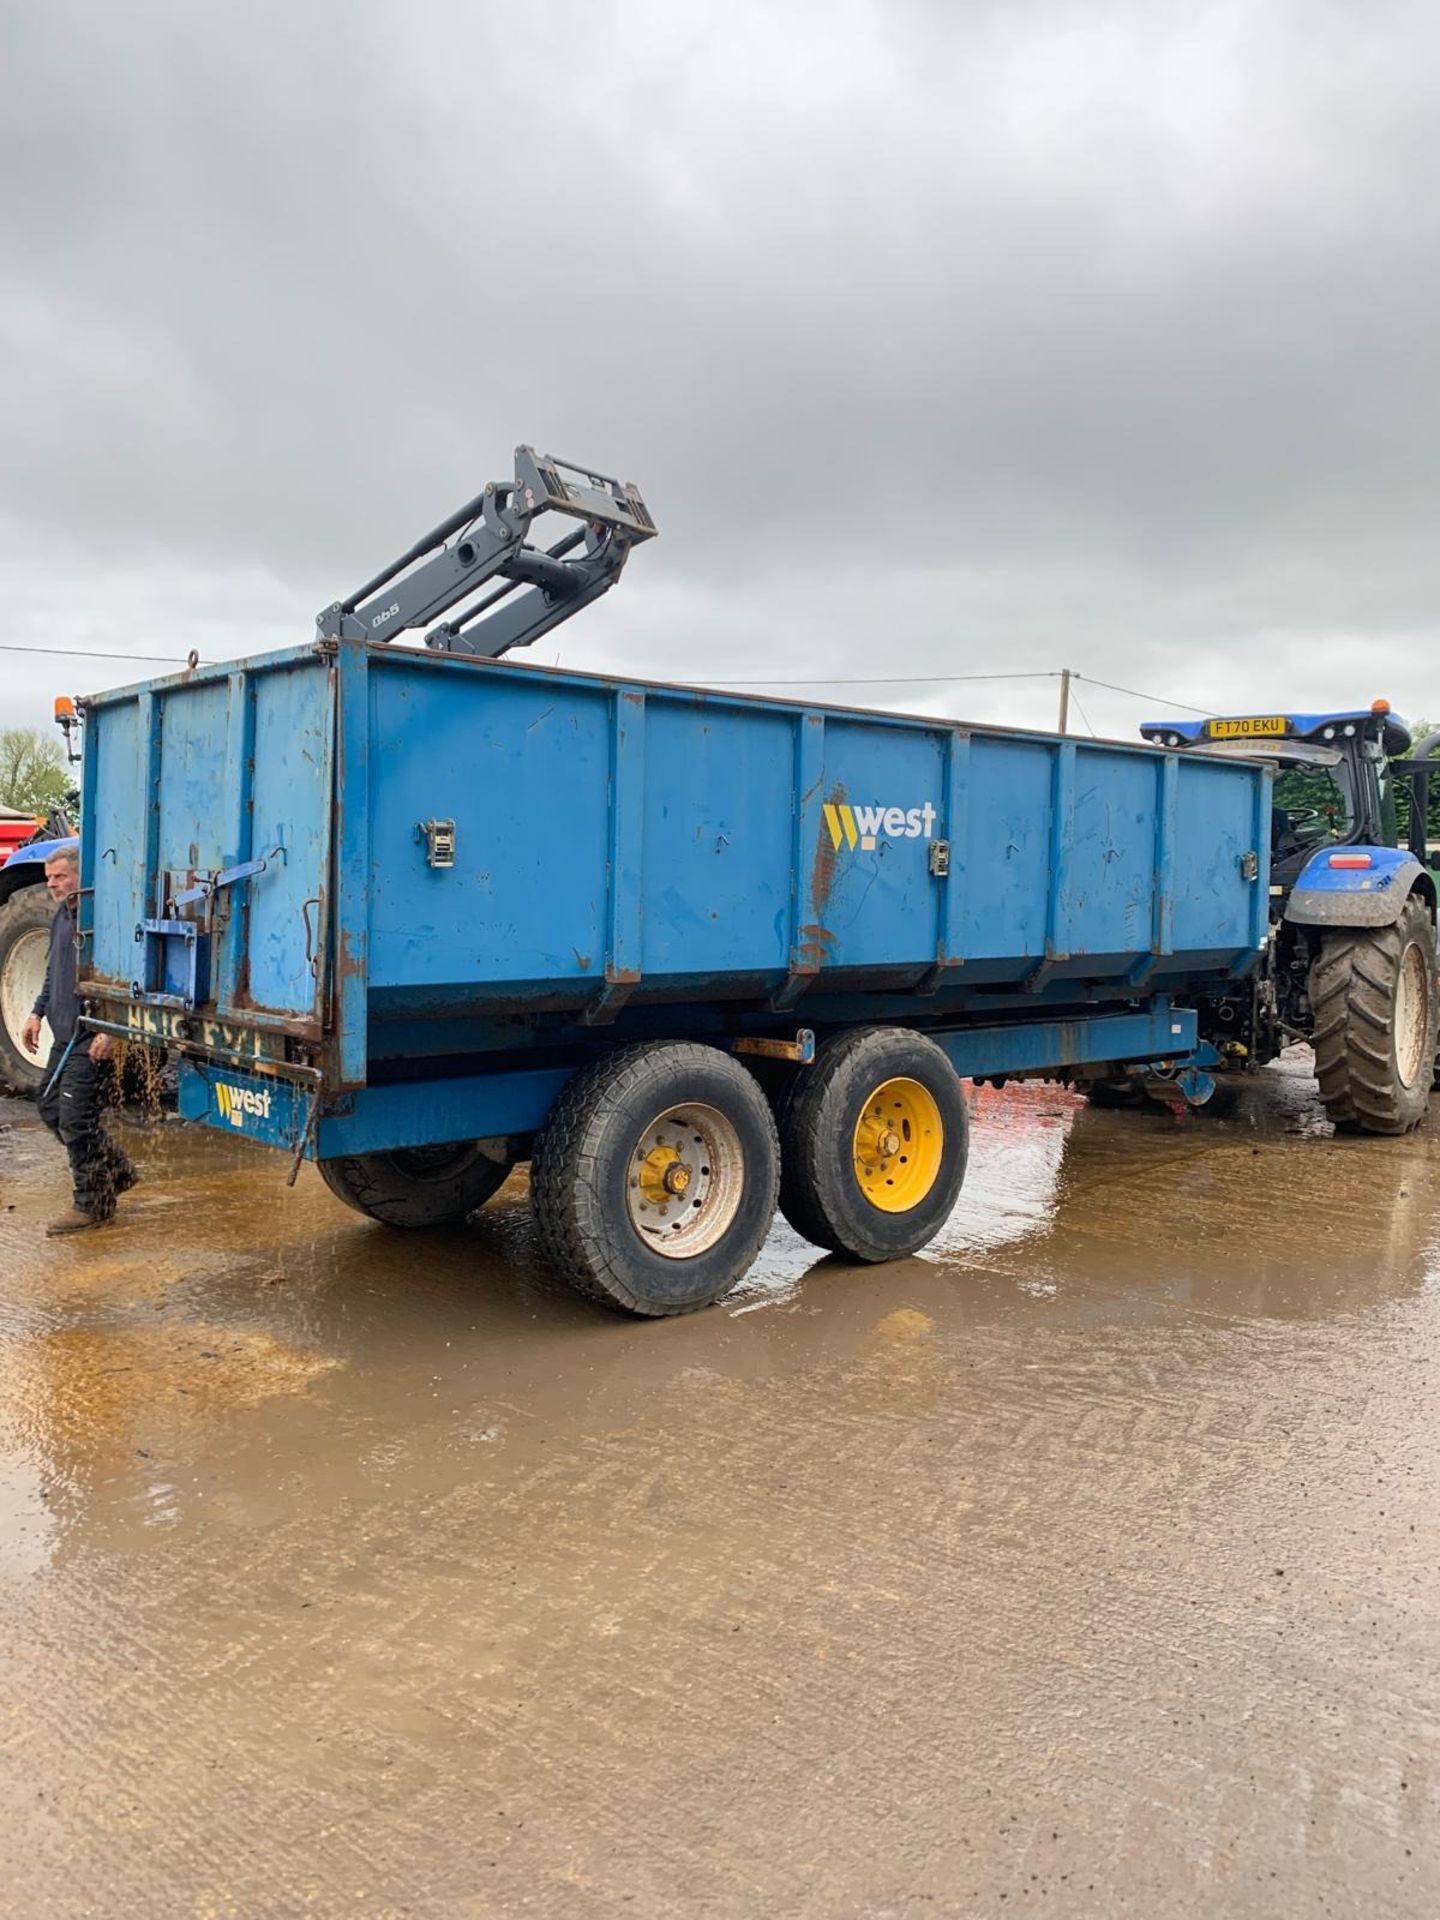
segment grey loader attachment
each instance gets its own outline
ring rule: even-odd
[[[631,549],[658,532],[635,485],[520,447],[516,449],[514,482],[492,483],[349,597],[317,616],[317,637],[323,641],[343,638],[390,642],[404,632],[436,622],[423,637],[432,650],[494,658],[515,647],[528,645],[608,591],[619,577]],[[556,512],[582,523],[548,548],[535,547],[528,539],[533,521],[545,512]],[[497,579],[501,584],[457,613],[450,612]]]

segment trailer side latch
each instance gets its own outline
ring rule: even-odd
[[[454,819],[431,819],[417,823],[417,835],[423,835],[427,849],[427,862],[432,869],[448,869],[454,867],[456,830]]]
[[[1253,850],[1248,850],[1240,856],[1240,868],[1243,879],[1247,882],[1254,882],[1258,880],[1259,870],[1259,857],[1257,852]]]
[[[947,878],[950,871],[950,845],[948,840],[938,839],[930,841],[928,853],[929,872],[934,878]]]
[[[268,858],[259,858],[218,870],[212,875],[207,874],[186,890],[174,895],[170,903],[173,910],[200,902],[209,903],[215,895],[225,889],[265,872],[268,864]],[[275,848],[270,858],[284,857],[284,848]]]

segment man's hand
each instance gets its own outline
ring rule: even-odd
[[[42,1022],[40,1016],[32,1013],[23,1024],[21,1035],[22,1043],[29,1053],[38,1054]]]
[[[115,1041],[113,1036],[99,1032],[92,1041],[89,1050],[89,1057],[93,1063],[101,1063],[113,1057],[115,1049]]]

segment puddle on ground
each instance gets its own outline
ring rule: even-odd
[[[278,1155],[171,1126],[133,1140],[146,1180],[106,1235],[48,1243],[43,1222],[66,1203],[63,1161],[21,1112],[0,1148],[0,1552],[0,1910],[104,1915],[442,1912],[1009,1912],[1046,1894],[1076,1914],[1273,1910],[1273,1873],[1307,1913],[1344,1887],[1372,1914],[1436,1912],[1437,1779],[1424,1703],[1437,1694],[1435,1370],[1440,1131],[1391,1142],[1331,1139],[1301,1062],[1287,1062],[1222,1117],[1100,1112],[1061,1089],[1029,1085],[975,1095],[971,1173],[955,1216],[925,1255],[879,1268],[845,1267],[777,1224],[753,1276],[721,1310],[654,1324],[610,1315],[568,1295],[536,1258],[522,1176],[463,1227],[408,1237],[357,1218],[308,1169],[291,1191]],[[663,1821],[636,1790],[664,1781]]]

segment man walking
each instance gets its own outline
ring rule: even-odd
[[[48,1018],[54,1042],[38,1102],[41,1119],[67,1148],[73,1180],[73,1207],[50,1224],[46,1232],[53,1237],[101,1226],[113,1217],[118,1196],[135,1185],[139,1177],[131,1161],[106,1133],[103,1122],[103,1102],[114,1043],[109,1035],[75,1036],[80,1013],[76,987],[75,905],[79,887],[78,852],[64,847],[45,861],[45,884],[57,907],[51,927],[48,964],[43,989],[21,1035],[28,1052],[38,1053],[42,1019]]]

